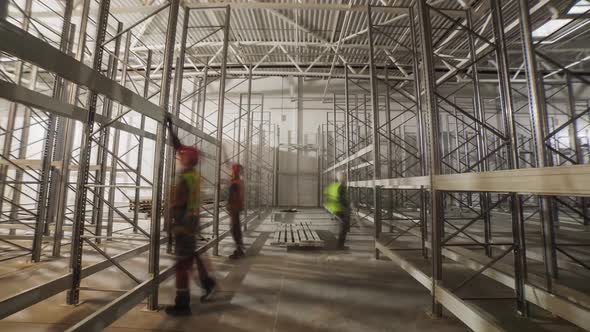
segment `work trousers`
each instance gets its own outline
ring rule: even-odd
[[[346,240],[346,236],[349,231],[350,227],[350,217],[348,213],[336,213],[335,215],[338,221],[340,221],[340,226],[338,240],[338,245],[339,247],[343,247]]]
[[[177,262],[175,270],[176,278],[176,288],[180,291],[189,289],[191,276],[193,269],[193,265],[196,264],[200,282],[202,288],[207,287],[211,279],[207,270],[207,268],[200,254],[196,253],[196,241],[193,234],[176,234],[175,245],[176,258]]]
[[[236,209],[232,209],[229,211],[230,217],[230,221],[231,233],[234,241],[238,250],[243,250],[243,238],[240,220],[240,210]]]

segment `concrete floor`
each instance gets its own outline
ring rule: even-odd
[[[290,251],[269,245],[274,226],[270,218],[266,218],[247,234],[248,258],[238,261],[231,261],[225,258],[233,249],[231,240],[224,241],[219,249],[222,256],[210,257],[210,263],[220,281],[220,287],[210,303],[198,304],[199,289],[193,288],[193,316],[181,318],[169,318],[162,312],[147,312],[143,302],[112,325],[106,331],[374,331],[435,331],[440,332],[469,331],[466,327],[453,318],[433,319],[429,317],[430,299],[428,292],[405,272],[389,261],[374,261],[372,233],[370,228],[353,227],[348,243],[350,251],[330,250],[337,228],[327,215],[319,210],[304,210],[294,214],[286,214],[286,221],[304,220],[313,222],[314,227],[327,242],[327,250]],[[83,303],[76,307],[63,306],[65,294],[61,294],[21,312],[0,321],[0,331],[63,331],[87,315],[116,297],[115,293],[84,291],[82,295]],[[120,274],[102,272],[92,280],[85,281],[85,285],[109,285],[113,288],[128,288],[133,285]],[[172,303],[174,295],[173,278],[162,284],[160,298],[163,304]],[[12,279],[9,283],[2,282],[4,291],[17,280]]]

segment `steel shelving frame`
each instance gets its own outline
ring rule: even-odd
[[[273,165],[264,160],[277,147],[269,112],[264,112],[263,95],[252,94],[252,75],[239,75],[241,84],[248,81],[247,107],[236,103],[225,94],[238,86],[226,86],[227,74],[225,59],[218,68],[211,68],[209,60],[194,52],[192,48],[206,40],[213,30],[225,41],[220,50],[220,58],[227,59],[231,9],[228,5],[215,8],[181,8],[179,0],[170,1],[126,28],[109,12],[110,1],[83,1],[79,27],[72,20],[73,1],[68,0],[60,18],[63,28],[59,49],[51,45],[38,29],[32,35],[30,25],[43,23],[30,15],[32,1],[26,1],[22,22],[9,17],[0,21],[3,55],[12,59],[17,72],[15,80],[3,66],[0,97],[10,101],[7,128],[3,128],[3,161],[0,170],[2,201],[2,222],[10,231],[10,235],[2,235],[0,241],[20,251],[6,259],[28,256],[38,264],[46,263],[48,254],[56,258],[69,256],[71,273],[0,300],[0,314],[3,318],[66,290],[68,304],[77,304],[82,291],[81,280],[114,265],[137,286],[72,327],[70,331],[85,331],[107,326],[147,297],[149,310],[159,309],[158,285],[174,274],[174,266],[160,267],[160,257],[170,238],[167,233],[169,218],[165,204],[168,200],[168,189],[174,170],[174,156],[163,125],[165,112],[170,115],[181,139],[186,144],[197,144],[203,152],[201,167],[204,187],[213,189],[211,202],[206,196],[202,214],[202,229],[207,236],[198,251],[218,253],[220,241],[229,236],[229,219],[222,206],[231,162],[239,162],[239,156],[247,156],[255,170],[248,172],[247,183],[258,183],[246,198],[252,202],[244,216],[244,228],[255,218],[263,218],[274,198]],[[160,15],[167,16],[166,45],[161,51],[134,51],[134,45],[144,44],[134,32],[144,22]],[[148,252],[146,271],[141,277],[124,266],[126,259]],[[107,252],[109,242],[126,241],[132,244],[129,250]],[[105,259],[91,265],[82,265],[89,249]],[[139,207],[149,192],[152,211],[143,219]],[[219,82],[217,101],[212,101],[207,95],[211,82]],[[42,140],[35,141],[28,136],[31,129],[46,131]],[[191,79],[184,75],[185,62],[190,62],[197,72]],[[41,150],[42,160],[31,160],[30,146]],[[234,118],[223,111],[237,105],[240,114]],[[239,125],[243,109],[250,121],[248,126]],[[195,24],[194,16],[210,19],[208,24]],[[148,174],[147,158],[153,158],[153,174]],[[136,206],[132,213],[123,212],[127,202]],[[98,5],[97,19],[90,17],[91,8]],[[94,50],[89,53],[86,38],[93,40]],[[96,36],[90,36],[90,25],[96,26]],[[237,155],[228,156],[237,147],[241,150]],[[46,250],[47,245],[54,245],[50,254]],[[259,97],[260,102],[249,103],[251,99]],[[63,252],[64,247],[70,247],[69,255]],[[111,28],[113,19],[118,29]],[[248,134],[241,137],[245,126]],[[17,121],[22,112],[22,124]]]
[[[399,264],[432,293],[434,315],[442,315],[442,305],[474,330],[503,330],[492,318],[479,310],[457,290],[482,274],[512,289],[519,314],[527,315],[530,302],[586,329],[590,329],[587,295],[560,281],[559,269],[577,272],[587,264],[577,256],[586,244],[562,242],[558,232],[576,222],[587,225],[588,167],[582,136],[588,125],[588,101],[576,97],[574,88],[588,83],[585,77],[543,51],[550,46],[532,39],[531,22],[543,21],[545,0],[530,3],[526,0],[472,1],[465,8],[450,0],[432,4],[419,0],[403,6],[350,6],[321,4],[213,3],[187,3],[182,11],[178,0],[155,7],[140,20],[127,27],[113,23],[108,0],[100,0],[96,21],[87,17],[96,1],[83,0],[80,26],[72,22],[73,1],[69,0],[59,16],[63,27],[59,32],[30,15],[31,0],[20,11],[23,18],[4,21],[5,8],[0,6],[0,51],[14,63],[13,71],[0,64],[0,97],[11,102],[5,126],[0,167],[1,218],[10,233],[1,237],[0,242],[17,250],[9,259],[26,256],[43,264],[44,244],[51,240],[53,256],[63,256],[62,247],[69,246],[72,272],[0,301],[0,317],[5,317],[68,289],[68,303],[78,302],[81,279],[114,265],[138,285],[70,329],[83,331],[107,326],[147,296],[149,309],[158,308],[157,286],[174,272],[172,267],[160,268],[161,242],[167,240],[160,216],[174,165],[163,126],[164,112],[171,113],[182,138],[198,144],[204,152],[202,167],[206,185],[213,188],[213,201],[202,211],[212,236],[198,250],[218,252],[218,244],[228,233],[225,215],[220,207],[227,164],[244,158],[248,191],[247,221],[263,216],[269,205],[277,205],[279,127],[273,128],[261,101],[253,103],[252,80],[253,75],[323,77],[329,81],[344,80],[345,89],[332,96],[333,111],[319,128],[319,194],[338,170],[346,171],[359,216],[375,225],[375,256],[384,255]],[[237,43],[229,40],[231,11],[261,9],[293,25],[299,25],[279,10],[331,10],[365,14],[367,27],[334,43],[330,72],[311,71],[318,59],[304,71],[281,43],[250,65],[233,49]],[[146,21],[167,13],[165,44],[161,48],[146,46],[133,31]],[[153,204],[150,221],[144,221],[137,208],[129,218],[117,204],[122,196],[138,205],[144,192],[150,192]],[[446,279],[443,256],[475,271],[458,285]],[[120,264],[126,260],[149,251],[148,278],[137,277]],[[297,70],[263,71],[256,69],[275,52],[285,55]],[[369,64],[349,63],[340,52],[344,40],[357,42]],[[147,243],[110,256],[100,248],[119,237]],[[249,93],[236,104],[225,93],[247,81]],[[83,248],[91,248],[106,260],[83,267]],[[426,273],[403,254],[414,251],[432,267]],[[515,72],[515,65],[508,42],[519,45],[523,65]],[[235,55],[243,69],[227,69],[228,49]],[[143,162],[154,151],[154,173],[148,176]],[[494,226],[501,224],[504,219],[510,237],[497,236]],[[209,99],[207,88],[218,79],[221,87],[217,95]],[[543,274],[526,270],[531,261],[543,264]],[[213,58],[195,50],[220,45]],[[42,129],[46,136],[38,142],[30,138],[31,130]],[[567,96],[566,113],[556,104],[564,90]],[[228,76],[242,80],[235,86],[225,86]],[[138,140],[136,145],[120,146],[126,137]],[[136,166],[124,160],[131,153],[137,153]],[[482,69],[490,59],[496,68],[491,73]],[[93,53],[85,46],[88,35],[94,42]],[[555,1],[561,12],[567,10],[566,1]],[[74,128],[82,125],[85,135],[77,137]],[[230,105],[237,106],[237,116],[231,120]],[[183,72],[190,64],[193,81]],[[59,44],[43,33],[59,36]],[[216,35],[219,40],[207,42],[208,35]],[[96,35],[89,33],[88,24],[96,28]],[[31,158],[35,149],[42,159]],[[380,21],[385,12],[394,16]],[[574,23],[585,18],[574,14]],[[194,22],[189,13],[200,15]],[[222,64],[212,65],[217,56]],[[527,234],[538,236],[532,242]]]
[[[479,1],[450,15],[444,4],[430,5],[424,0],[406,8],[407,15],[390,26],[375,23],[375,13],[384,7],[370,6],[366,9],[370,80],[361,83],[347,77],[348,69],[344,64],[344,98],[334,97],[335,112],[319,129],[322,139],[321,183],[325,186],[339,170],[348,173],[350,195],[359,219],[374,223],[376,258],[382,254],[397,263],[432,292],[433,315],[441,316],[443,306],[474,330],[504,330],[493,317],[476,308],[472,300],[495,300],[503,297],[464,296],[460,291],[479,276],[484,275],[513,290],[517,313],[527,317],[531,303],[553,313],[582,328],[589,329],[587,295],[560,281],[558,274],[560,267],[584,277],[588,265],[582,260],[587,243],[580,237],[563,246],[559,246],[558,227],[572,223],[587,224],[587,190],[574,184],[587,176],[586,151],[580,148],[588,108],[585,100],[576,100],[573,87],[587,84],[585,77],[544,53],[542,41],[533,40],[530,19],[544,4],[529,6],[529,1]],[[370,96],[370,121],[359,120],[348,88],[352,85]],[[474,271],[463,280],[446,280],[443,256]],[[516,73],[511,69],[507,41],[521,45],[523,64]],[[374,50],[375,39],[383,36],[395,42],[391,49]],[[520,22],[504,20],[504,7],[518,10]],[[498,68],[493,74],[481,71],[478,65],[492,60]],[[430,271],[421,270],[415,262],[418,256],[430,263]],[[531,272],[526,265],[543,263],[544,272]],[[555,138],[559,132],[567,134],[567,140]],[[442,48],[451,45],[451,52],[444,54]],[[360,151],[354,144],[365,139]],[[363,136],[358,124],[371,134]],[[498,235],[500,228],[512,236]],[[496,99],[488,91],[500,91]],[[568,224],[557,223],[564,217]],[[403,47],[404,53],[393,52]]]

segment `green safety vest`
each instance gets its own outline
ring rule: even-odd
[[[330,212],[334,214],[340,213],[345,211],[345,208],[339,199],[339,193],[341,186],[340,182],[335,182],[328,185],[324,192],[325,196],[325,202],[324,207]]]
[[[188,215],[197,214],[200,207],[200,174],[197,170],[193,170],[193,171],[181,173],[180,178],[186,182],[189,190],[189,196],[187,200],[187,211],[186,211]]]

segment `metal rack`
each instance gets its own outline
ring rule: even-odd
[[[544,43],[532,39],[530,18],[543,4],[530,7],[527,1],[483,1],[449,15],[449,8],[417,0],[416,5],[407,7],[395,24],[379,24],[376,18],[380,10],[391,7],[370,6],[366,10],[370,78],[364,81],[348,78],[349,69],[344,62],[344,93],[333,97],[334,110],[319,129],[324,157],[320,162],[322,185],[334,180],[336,171],[346,172],[349,183],[349,194],[358,218],[374,224],[376,256],[384,255],[398,264],[432,292],[433,315],[441,316],[443,306],[474,330],[503,330],[492,315],[483,313],[476,302],[506,299],[501,296],[470,295],[462,290],[482,275],[514,291],[515,311],[527,317],[531,303],[588,330],[588,307],[583,304],[587,296],[579,287],[561,280],[557,272],[561,269],[584,277],[588,266],[582,258],[588,245],[580,235],[559,231],[558,219],[568,224],[587,225],[587,189],[575,183],[587,183],[586,151],[581,148],[582,131],[588,120],[585,100],[577,100],[572,88],[587,85],[585,77],[543,52]],[[511,73],[508,42],[521,44],[523,69]],[[460,263],[465,271],[463,280],[448,279],[446,265]],[[380,37],[394,41],[390,49],[376,51],[373,46]],[[478,66],[492,62],[497,66],[497,72],[485,73]],[[361,99],[367,107],[359,117],[359,97],[349,91],[362,91]],[[521,21],[505,18],[507,10],[517,10]],[[497,98],[491,98],[489,91],[499,91]],[[530,265],[545,267],[531,270]]]
[[[66,1],[64,12],[59,16],[63,28],[59,50],[39,31],[31,33],[31,24],[37,28],[41,21],[31,16],[32,1],[27,0],[22,21],[12,17],[0,21],[3,57],[9,57],[18,73],[14,79],[3,69],[0,97],[11,101],[7,124],[3,131],[3,162],[0,169],[2,201],[2,225],[10,234],[1,236],[3,261],[28,256],[35,262],[42,264],[50,257],[70,257],[70,273],[0,300],[0,317],[6,317],[68,289],[67,304],[78,304],[82,280],[113,265],[137,285],[103,308],[69,329],[82,331],[110,324],[132,307],[147,297],[149,310],[159,309],[158,285],[173,274],[174,266],[160,266],[160,257],[169,237],[166,232],[170,217],[167,213],[168,189],[174,173],[174,154],[167,142],[164,120],[165,111],[170,115],[183,144],[197,144],[204,153],[200,166],[203,176],[205,203],[202,210],[202,231],[210,235],[198,250],[218,252],[219,244],[229,233],[229,219],[222,205],[231,163],[246,159],[253,167],[247,174],[248,191],[244,227],[252,220],[263,218],[274,198],[273,165],[263,158],[273,154],[276,128],[271,128],[270,113],[264,112],[263,95],[251,93],[252,75],[233,75],[248,83],[247,105],[237,104],[225,94],[236,86],[225,86],[227,74],[225,60],[216,68],[210,68],[210,60],[194,52],[193,48],[211,36],[211,31],[224,41],[218,57],[227,59],[231,12],[229,7],[181,10],[179,0],[169,1],[126,28],[109,12],[110,1],[83,1],[79,27],[72,22],[73,1]],[[140,29],[146,21],[166,18],[165,48],[153,51],[142,42]],[[125,267],[125,261],[145,252],[149,254],[145,269],[149,277],[137,276]],[[130,204],[139,205],[141,200],[149,202],[152,211],[146,219],[139,209],[124,211]],[[130,249],[122,251],[107,251],[109,244],[121,241],[129,244]],[[216,102],[206,93],[214,80],[220,83]],[[103,260],[91,265],[82,264],[89,251]],[[188,77],[182,71],[189,62],[199,74]],[[98,4],[99,17],[94,22],[88,13]],[[30,134],[32,130],[45,132],[40,139]],[[42,160],[34,159],[31,148],[39,151]],[[94,50],[88,51],[87,39],[93,40]],[[235,105],[238,111],[233,120],[231,112]],[[96,28],[96,35],[91,35],[91,26]],[[112,31],[113,19],[118,29]],[[246,115],[248,122],[240,123]]]
[[[229,163],[244,163],[247,188],[245,226],[278,205],[280,128],[273,125],[270,112],[264,108],[264,95],[253,91],[253,78],[271,76],[325,79],[324,100],[329,100],[333,110],[318,127],[318,196],[338,171],[346,172],[357,218],[374,224],[376,257],[385,256],[400,266],[432,293],[432,314],[441,316],[443,306],[474,330],[502,331],[495,319],[478,308],[476,301],[497,301],[501,296],[472,296],[462,292],[481,275],[514,292],[511,300],[520,315],[527,316],[532,303],[582,328],[590,329],[588,295],[562,278],[560,272],[586,277],[588,245],[580,235],[588,226],[589,167],[588,101],[575,92],[589,83],[586,74],[575,69],[588,58],[568,63],[550,53],[560,46],[553,43],[561,33],[584,20],[587,13],[566,16],[572,21],[543,39],[532,39],[532,26],[549,19],[546,7],[550,2],[559,13],[567,13],[571,2],[558,0],[400,1],[368,1],[347,5],[335,3],[195,2],[174,0],[136,10],[140,18],[130,23],[118,19],[107,0],[82,0],[78,9],[72,0],[55,10],[51,1],[5,1],[0,9],[0,70],[0,98],[9,101],[6,123],[1,123],[0,184],[0,262],[26,257],[41,265],[50,257],[69,259],[71,272],[0,300],[0,319],[68,290],[67,304],[78,304],[84,278],[113,266],[136,285],[70,329],[84,331],[107,326],[147,297],[149,310],[158,309],[158,285],[173,274],[173,266],[160,266],[161,255],[165,255],[168,189],[174,172],[174,157],[163,126],[165,112],[171,115],[183,142],[198,145],[204,155],[201,166],[206,192],[202,215],[205,238],[198,251],[218,253],[220,243],[230,232],[222,202]],[[273,40],[236,33],[253,12],[270,27],[280,26]],[[137,276],[124,266],[126,260],[148,252],[144,276]],[[317,23],[319,17],[330,17],[331,37],[304,25]],[[132,201],[136,208],[142,200],[150,201],[152,211],[147,219],[139,210],[123,211]],[[34,14],[33,5],[41,5],[61,29]],[[104,249],[116,241],[127,241],[131,245],[113,253]],[[450,264],[461,267],[463,280],[448,278]],[[248,92],[230,99],[229,92],[246,84]],[[91,265],[82,264],[89,255],[102,259]]]

